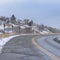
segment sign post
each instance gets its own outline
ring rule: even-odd
[[[14,26],[12,24],[12,31],[13,33],[13,28]]]
[[[6,28],[5,22],[3,25],[4,29],[4,34],[5,32],[5,26]]]
[[[20,26],[18,26],[19,30],[19,34],[20,32],[20,28],[21,30]]]

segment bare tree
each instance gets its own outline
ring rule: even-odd
[[[25,24],[28,25],[29,21],[29,19],[24,19]]]

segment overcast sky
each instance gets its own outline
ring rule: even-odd
[[[48,25],[53,27],[58,28],[60,29],[60,0],[0,0],[0,16],[8,16],[9,18],[12,14],[16,14],[14,15],[18,18],[16,19],[22,19],[26,18],[34,20],[34,22],[41,24],[43,24]]]

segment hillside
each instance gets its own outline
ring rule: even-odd
[[[37,25],[39,24],[34,23],[34,21],[29,19],[19,20],[21,19],[16,19],[16,18],[13,14],[12,16],[8,18],[9,17],[1,16],[0,19],[0,32],[4,33],[4,25],[3,27],[4,23],[6,26],[5,27],[5,31],[9,32],[10,31],[11,33],[12,29],[12,25],[14,27],[13,30],[14,31],[16,32],[20,30],[17,30],[20,28],[18,28],[20,25],[21,31],[27,30],[27,28],[31,30],[30,31],[29,33],[33,32],[34,33],[49,34],[47,33],[60,33],[60,30],[57,29],[49,26],[45,26],[44,24]]]

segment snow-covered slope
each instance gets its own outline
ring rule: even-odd
[[[34,30],[34,34],[36,32],[42,34],[48,34],[53,32],[50,31],[46,28],[44,28],[44,29],[40,31],[37,27],[38,26],[34,26],[33,25],[32,30]]]
[[[48,34],[50,32],[46,31],[43,31],[39,33],[43,34]]]
[[[4,29],[2,24],[1,26],[0,24],[0,30],[3,30]]]

